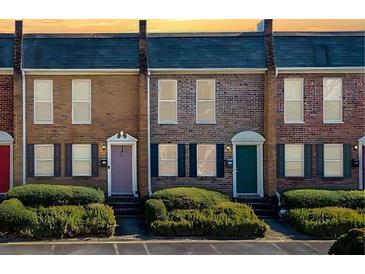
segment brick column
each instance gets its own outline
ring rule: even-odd
[[[138,139],[137,148],[138,146],[137,159],[138,163],[137,164],[138,189],[141,197],[148,197],[148,135],[147,130],[148,130],[147,95],[147,39],[146,20],[140,20],[139,23],[139,75],[138,92],[139,108],[138,112],[139,118]]]
[[[14,122],[14,186],[21,185],[23,177],[22,173],[23,163],[22,165],[23,157],[22,138],[23,134],[22,121],[23,121],[22,116],[22,73],[21,69],[22,61],[22,50],[23,32],[23,28],[22,21],[15,21],[15,33],[14,54],[13,58],[14,80],[13,100]]]
[[[264,133],[265,137],[264,150],[264,188],[265,196],[274,196],[276,191],[276,69],[274,48],[273,41],[272,19],[266,19],[264,22],[264,34],[266,58],[267,71],[265,75],[264,102]]]

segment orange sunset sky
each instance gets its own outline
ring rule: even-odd
[[[112,33],[121,32],[138,32],[138,20],[114,20],[110,19],[102,20],[64,20],[54,19],[52,20],[24,20],[24,33],[89,33],[108,32]],[[162,20],[152,19],[148,21],[148,32],[218,32],[225,31],[229,32],[252,31],[256,31],[256,26],[260,19],[238,19],[216,20]],[[330,20],[316,19],[274,19],[274,30],[279,31],[365,31],[365,19],[352,19],[340,20],[334,19]],[[14,31],[14,20],[0,20],[0,33],[10,33]]]

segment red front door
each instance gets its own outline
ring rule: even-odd
[[[10,146],[8,145],[0,145],[0,193],[5,193],[9,190],[10,184]]]

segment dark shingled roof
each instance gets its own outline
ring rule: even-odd
[[[0,34],[0,68],[12,68],[13,66],[13,53],[14,39],[14,35],[12,34]]]
[[[231,35],[222,36],[224,34],[212,36],[206,35],[196,36],[190,35],[190,37],[186,35],[176,36],[178,35],[168,35],[164,37],[150,37],[148,43],[149,68],[189,68],[193,69],[206,68],[265,68],[265,62],[264,41],[262,33],[251,34],[241,34],[233,36]]]
[[[277,67],[349,67],[364,66],[364,44],[365,46],[364,32],[360,33],[345,33],[274,33],[274,40],[276,60]]]
[[[113,69],[117,68],[122,69],[135,69],[139,67],[138,62],[138,34],[110,35],[58,35],[25,35],[23,51],[25,54],[23,68],[50,69]]]

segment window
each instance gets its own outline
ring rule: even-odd
[[[159,147],[159,176],[177,176],[177,145],[173,144],[166,144],[164,145],[160,144]]]
[[[34,124],[53,124],[53,80],[34,80]]]
[[[48,145],[36,145],[34,146],[35,152],[35,165],[34,169],[35,173],[35,176],[53,176],[54,174],[53,153],[53,145],[46,144]]]
[[[342,122],[342,78],[324,78],[323,81],[323,118],[325,123],[331,123]]]
[[[300,123],[304,122],[303,113],[303,79],[296,79],[284,79],[284,119],[285,123]]]
[[[215,79],[209,79],[207,80],[196,80],[196,102],[197,106],[196,115],[196,123],[207,124],[215,123]]]
[[[158,83],[158,124],[177,124],[177,80],[159,80]]]
[[[72,148],[72,176],[91,176],[91,145],[89,144],[83,144],[81,145],[73,145]]]
[[[91,80],[73,80],[72,83],[72,124],[91,124]]]
[[[343,175],[343,145],[339,144],[324,144],[324,176],[327,177],[342,177]]]
[[[197,145],[197,175],[200,176],[216,176],[216,146],[214,145]]]
[[[300,144],[296,145],[297,144],[286,144],[285,147],[285,176],[288,177],[300,177],[304,176],[304,145]]]

